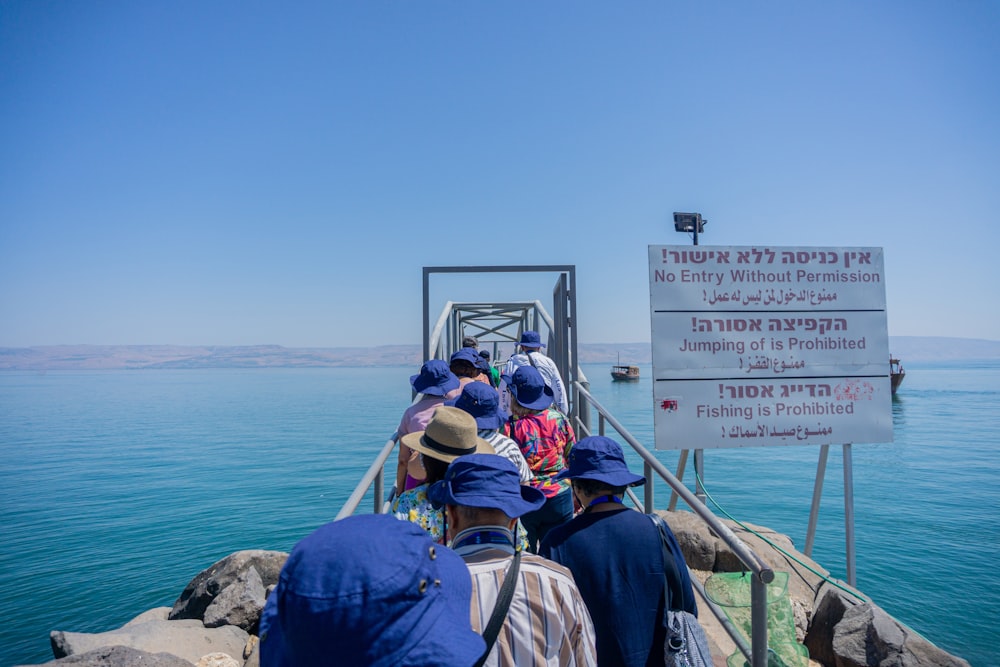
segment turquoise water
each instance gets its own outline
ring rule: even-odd
[[[408,368],[214,370],[0,373],[0,568],[8,600],[0,608],[0,666],[51,660],[48,635],[52,629],[94,632],[115,628],[146,609],[171,604],[193,575],[231,552],[249,548],[289,550],[298,539],[336,514],[409,402]],[[988,622],[1000,604],[1000,575],[993,569],[1000,540],[1000,461],[994,452],[999,440],[1000,363],[959,366],[907,366],[908,375],[894,404],[895,442],[853,446],[858,584],[883,607],[936,643],[981,667],[998,664],[1000,629]],[[818,446],[706,451],[706,485],[711,496],[737,518],[787,533],[803,547],[819,450]],[[652,431],[650,370],[638,383],[611,383],[608,364],[585,366],[595,396],[650,448]],[[814,557],[837,576],[845,578],[841,448],[833,446],[828,465]],[[657,453],[670,469],[676,469],[676,452]],[[656,496],[661,507],[668,501],[664,485]]]

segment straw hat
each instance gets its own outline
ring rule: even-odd
[[[402,444],[427,456],[449,463],[459,456],[474,453],[494,453],[493,447],[485,440],[478,437],[478,426],[473,416],[459,408],[443,405],[436,408],[425,430],[405,435],[401,439]]]

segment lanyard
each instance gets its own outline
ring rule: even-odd
[[[451,545],[452,550],[456,550],[462,547],[476,545],[503,545],[508,547],[512,546],[511,536],[505,532],[490,530],[482,530],[463,535]]]
[[[596,505],[608,502],[622,504],[622,498],[609,494],[610,495],[601,496],[596,498],[590,502],[583,512],[588,512]]]

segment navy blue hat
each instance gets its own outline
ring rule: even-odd
[[[610,486],[638,486],[646,483],[645,477],[631,473],[626,464],[621,446],[613,439],[603,436],[589,436],[580,440],[572,446],[568,458],[568,467],[558,473],[552,480],[571,479],[589,479],[605,483]]]
[[[324,667],[331,664],[367,665],[385,667],[428,665],[472,665],[486,649],[483,639],[470,628],[471,577],[462,559],[450,549],[433,543],[427,532],[417,525],[388,515],[357,515],[323,525],[296,545],[280,573],[278,584],[266,601],[260,623],[260,662],[270,667]]]
[[[453,363],[459,360],[463,360],[468,362],[474,366],[478,366],[481,360],[476,350],[470,347],[463,347],[451,355],[450,362]]]
[[[433,359],[424,363],[419,374],[410,377],[410,382],[415,392],[430,395],[444,396],[460,386],[460,381],[450,370],[448,365],[442,360]]]
[[[523,407],[534,410],[539,410],[547,408],[552,404],[554,394],[552,389],[547,385],[539,372],[533,366],[527,365],[518,367],[512,376],[503,376],[507,386],[515,400]]]
[[[455,459],[449,466],[444,479],[431,485],[426,493],[432,504],[439,507],[447,504],[500,510],[510,518],[516,518],[542,507],[546,500],[545,495],[538,489],[520,484],[520,476],[516,465],[505,457],[493,454],[470,454]]]
[[[499,395],[496,389],[482,382],[476,381],[466,384],[457,398],[445,401],[445,405],[453,406],[461,409],[473,416],[479,429],[499,429],[509,416],[499,407]]]
[[[483,349],[478,352],[479,356],[483,358],[488,361],[490,360],[491,356],[489,350]]]
[[[540,336],[538,332],[529,330],[522,333],[519,343],[519,345],[526,347],[532,347],[539,348],[543,346]]]

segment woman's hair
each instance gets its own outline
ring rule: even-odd
[[[544,410],[532,409],[522,406],[512,395],[511,400],[511,409],[512,415],[518,417],[529,416],[541,413]]]
[[[424,468],[427,474],[426,479],[426,483],[430,484],[442,480],[450,464],[428,455],[422,454],[421,459]]]

